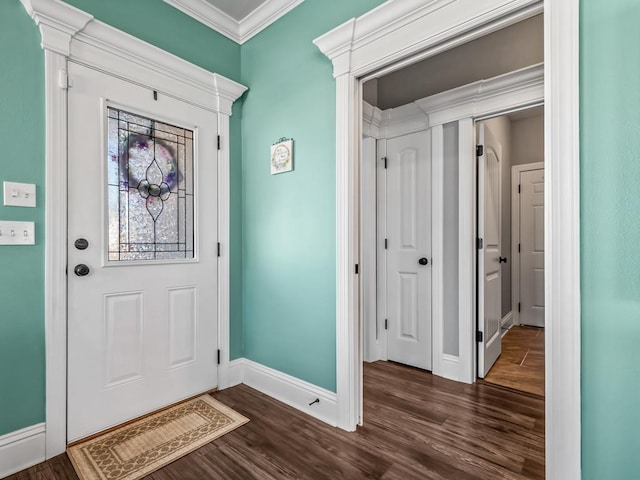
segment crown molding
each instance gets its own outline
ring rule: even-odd
[[[499,112],[504,112],[524,106],[537,104],[544,101],[544,64],[540,63],[488,79],[478,81],[453,89],[414,101],[408,104],[393,108],[382,110],[363,101],[363,133],[378,139],[388,139],[428,129],[432,127],[467,118],[476,118]]]
[[[239,22],[240,44],[244,43],[263,30],[303,2],[305,0],[268,0]]]
[[[239,26],[239,22],[221,10],[204,0],[165,0],[163,1],[210,28],[240,44]]]
[[[378,139],[380,138],[380,128],[382,125],[382,110],[374,106],[363,100],[362,105],[363,127],[363,132],[364,136],[371,137]]]
[[[163,0],[168,4],[205,25],[239,44],[244,43],[276,21],[305,0],[268,0],[244,18],[239,21],[230,16],[223,11],[204,0]]]
[[[469,117],[475,118],[492,113],[509,110],[524,105],[531,105],[544,102],[544,64],[540,63],[488,79],[479,81],[418,100],[414,103],[429,116],[430,125],[443,124]]]

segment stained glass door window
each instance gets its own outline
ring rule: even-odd
[[[114,108],[108,107],[108,258],[110,262],[129,261],[194,259],[194,173],[194,131]]]

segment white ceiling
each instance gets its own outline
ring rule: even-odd
[[[305,0],[164,0],[165,2],[214,30],[241,44],[245,42],[283,16]]]
[[[239,22],[244,19],[261,5],[268,0],[205,0],[210,4],[219,9]]]

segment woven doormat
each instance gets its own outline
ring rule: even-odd
[[[248,422],[248,419],[208,395],[204,395],[143,418],[91,439],[68,448],[67,452],[76,471],[81,480],[137,480],[189,453]]]

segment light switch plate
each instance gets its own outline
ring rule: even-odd
[[[34,222],[8,221],[0,221],[0,245],[35,245],[35,227]]]
[[[4,200],[4,205],[7,206],[30,207],[36,207],[36,185],[23,183],[9,182],[3,182]]]

